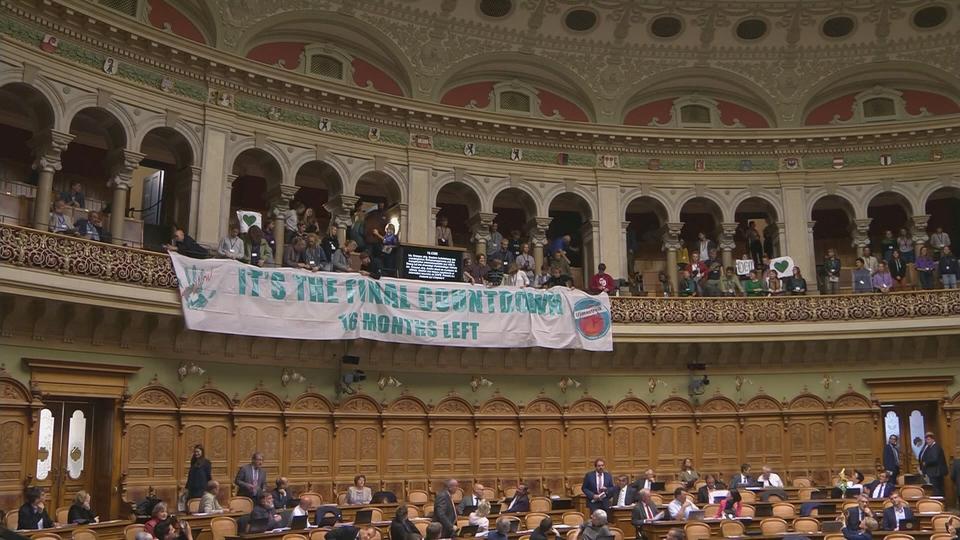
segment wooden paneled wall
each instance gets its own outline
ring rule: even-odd
[[[119,496],[128,501],[137,500],[152,486],[164,500],[173,500],[184,483],[192,448],[198,442],[205,446],[216,479],[229,486],[238,466],[247,462],[254,451],[262,451],[271,483],[279,473],[289,477],[295,490],[312,489],[329,501],[351,484],[355,474],[366,474],[369,485],[401,493],[411,489],[432,489],[449,476],[502,489],[525,481],[535,493],[574,493],[597,456],[605,457],[609,471],[635,476],[652,466],[664,481],[674,477],[683,458],[692,456],[699,471],[730,475],[743,463],[769,464],[786,477],[807,476],[825,483],[842,467],[873,471],[884,439],[880,406],[852,390],[829,402],[806,392],[785,402],[760,394],[741,404],[716,394],[695,407],[683,397],[671,397],[660,403],[648,403],[631,394],[607,405],[587,394],[565,406],[543,396],[521,405],[499,395],[474,405],[456,394],[429,405],[409,394],[384,404],[364,394],[347,397],[337,406],[325,396],[308,391],[287,402],[262,388],[234,399],[209,385],[188,396],[179,396],[164,386],[152,383],[126,399],[121,408],[121,482]],[[0,498],[0,507],[11,508],[35,465],[36,434],[32,430],[41,402],[16,380],[0,377]],[[960,396],[946,400],[941,410],[949,427],[943,444],[957,454],[960,438]],[[230,490],[220,490],[225,500]]]

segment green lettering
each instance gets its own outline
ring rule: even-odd
[[[472,289],[468,291],[469,299],[469,311],[472,313],[483,313],[483,290],[474,290]]]
[[[509,291],[500,291],[500,313],[507,314],[511,313],[513,311],[512,307],[513,303],[513,294]]]
[[[418,294],[418,306],[421,311],[431,311],[433,307],[432,295],[430,293],[432,292],[430,288],[426,287],[420,287]]]
[[[363,312],[363,316],[362,325],[364,331],[377,331],[377,319],[375,314]]]
[[[305,286],[307,278],[304,276],[298,274],[294,274],[293,277],[296,284],[296,293],[298,302],[303,302],[305,299]]]
[[[325,280],[326,282],[326,303],[338,303],[336,284],[336,279],[329,278]]]
[[[264,274],[261,270],[250,270],[251,288],[251,292],[250,296],[255,297],[260,297],[260,287],[259,280]]]
[[[246,294],[246,268],[240,268],[238,272],[238,295],[242,296]]]
[[[558,294],[554,294],[549,297],[548,310],[548,315],[563,315],[563,306],[562,297]]]
[[[383,334],[388,333],[391,324],[390,317],[386,315],[381,315],[377,317],[377,331]]]
[[[279,272],[273,272],[270,279],[271,283],[271,294],[274,299],[281,300],[285,298],[286,294],[284,283],[284,274]]]
[[[434,292],[436,304],[435,304],[437,311],[442,312],[447,312],[450,306],[449,297],[449,290],[440,288],[442,289],[436,289]]]

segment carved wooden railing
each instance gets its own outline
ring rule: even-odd
[[[5,224],[0,226],[0,262],[26,267],[55,271],[65,274],[98,278],[107,281],[127,283],[156,288],[177,288],[177,282],[170,259],[166,254],[125,247]]]
[[[614,323],[659,324],[695,324],[813,322],[903,318],[939,317],[960,315],[960,289],[952,290],[912,291],[887,294],[868,294],[825,296],[797,296],[750,298],[695,298],[615,297],[610,300]],[[177,282],[170,260],[165,254],[118,246],[10,225],[0,225],[0,262],[21,266],[156,288],[176,288]]]

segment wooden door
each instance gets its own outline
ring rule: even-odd
[[[898,435],[901,458],[901,474],[920,474],[917,458],[924,442],[924,436],[926,432],[933,432],[938,441],[942,441],[939,432],[938,411],[936,402],[928,401],[915,401],[911,402],[901,402],[882,406],[884,411],[884,443],[888,440],[890,435]]]
[[[56,508],[71,505],[77,492],[83,490],[92,493],[95,478],[93,453],[89,451],[93,447],[95,426],[94,403],[88,400],[47,400],[40,414],[39,436],[37,450],[36,485],[48,490],[51,518]]]

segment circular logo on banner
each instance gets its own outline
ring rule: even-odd
[[[602,303],[595,299],[591,298],[583,298],[574,303],[573,315],[577,330],[580,335],[586,339],[590,340],[594,340],[602,338],[610,331],[611,325],[611,316],[609,310]]]

